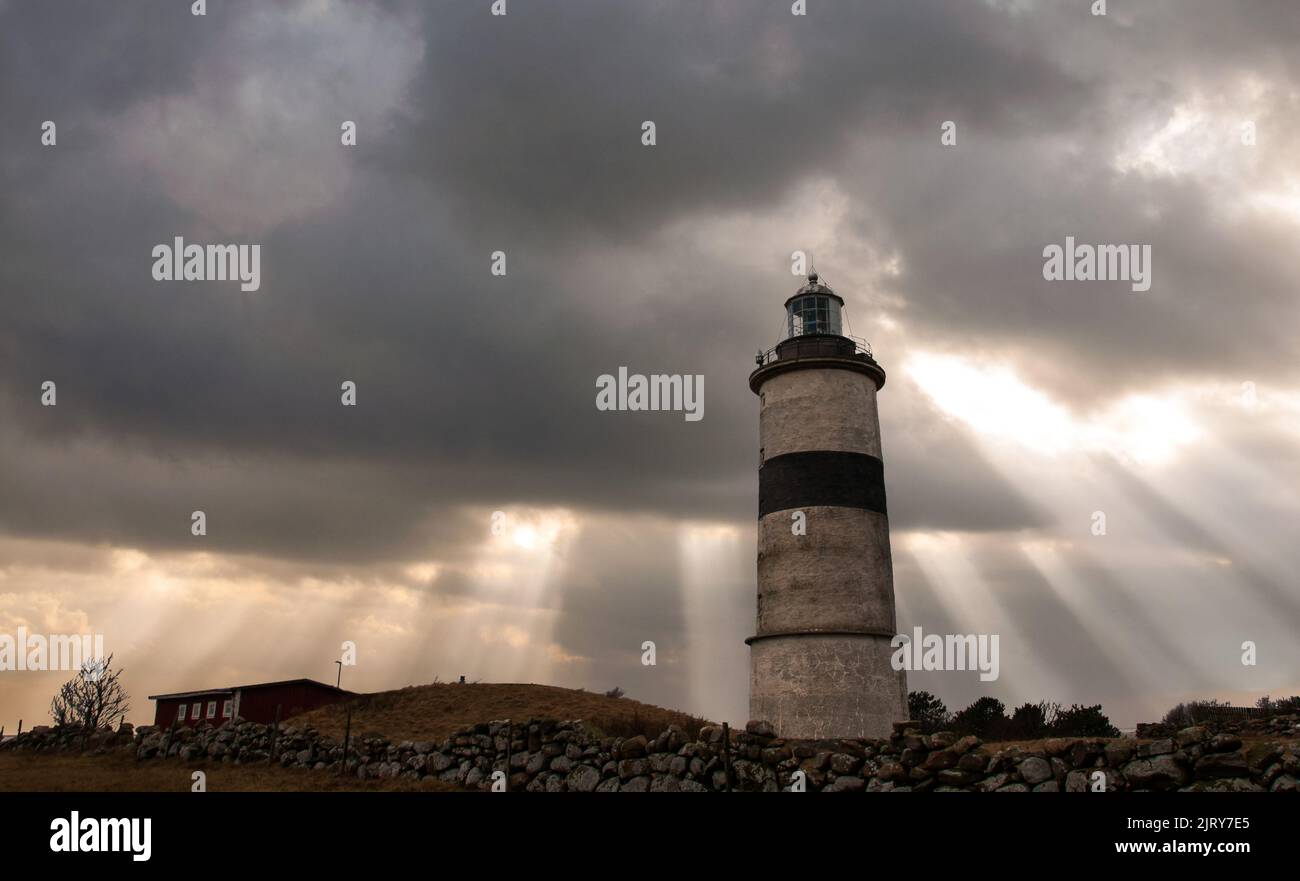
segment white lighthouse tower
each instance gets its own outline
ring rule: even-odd
[[[892,569],[877,399],[886,377],[866,346],[842,334],[842,299],[814,273],[786,303],[786,337],[772,350],[761,355],[748,383],[760,399],[760,472],[756,634],[747,640],[751,650],[750,719],[770,721],[780,736],[794,738],[885,737],[895,721],[907,719],[905,675],[892,669],[890,641],[896,632]]]

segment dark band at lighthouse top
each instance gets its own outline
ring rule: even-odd
[[[768,459],[760,469],[760,494],[759,517],[777,511],[817,506],[833,506],[855,508],[886,514],[886,500],[882,460],[863,453],[831,451],[808,451],[785,454]]]

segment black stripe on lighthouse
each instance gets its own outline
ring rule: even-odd
[[[834,451],[808,451],[784,454],[767,460],[760,468],[759,479],[760,487],[759,518],[776,511],[817,506],[835,506],[861,509],[886,514],[886,499],[882,460],[868,454]]]

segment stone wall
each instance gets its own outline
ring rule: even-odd
[[[1229,715],[1193,722],[1197,725],[1205,727],[1215,734],[1224,733],[1256,738],[1262,737],[1293,738],[1300,737],[1300,714],[1281,714],[1269,716],[1248,716],[1244,714],[1238,715]],[[1139,723],[1136,727],[1136,737],[1157,739],[1171,737],[1184,726],[1167,725],[1163,723]],[[1214,708],[1205,712],[1222,712],[1224,708]],[[1229,708],[1233,710],[1245,710],[1254,708]]]
[[[797,741],[775,738],[766,723],[750,723],[746,731],[731,732],[726,751],[721,727],[705,727],[696,741],[674,726],[655,737],[605,738],[582,722],[482,723],[442,741],[393,741],[372,733],[352,738],[344,771],[362,778],[400,777],[442,781],[478,789],[490,789],[492,772],[505,767],[509,732],[509,789],[533,791],[722,791],[776,791],[789,788],[795,771],[803,771],[806,791],[1092,791],[1095,771],[1103,776],[1106,790],[1253,791],[1296,791],[1300,772],[1300,725],[1294,715],[1278,724],[1284,740],[1243,742],[1239,736],[1198,725],[1157,740],[1061,738],[1037,742],[1030,747],[1005,747],[947,733],[922,734],[900,722],[890,739]],[[173,734],[148,726],[92,735],[86,748],[94,752],[132,749],[140,761],[170,756],[186,761],[267,762],[271,755],[273,727],[239,720],[216,728],[180,728]],[[338,773],[344,755],[341,741],[310,729],[282,722],[275,744],[276,762],[283,766]],[[81,748],[81,734],[48,729],[27,733],[2,748],[37,752]]]

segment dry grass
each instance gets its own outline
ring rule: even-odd
[[[351,706],[353,736],[374,732],[395,740],[425,740],[439,742],[455,732],[481,722],[509,719],[520,722],[532,719],[583,720],[610,736],[657,735],[671,724],[679,725],[694,737],[707,720],[632,700],[552,686],[529,684],[434,684],[366,695],[351,701],[317,709],[294,718],[293,724],[308,723],[320,731],[342,738],[347,708]]]
[[[366,780],[319,771],[289,769],[264,764],[236,765],[217,763],[187,763],[172,759],[137,761],[129,752],[100,755],[32,754],[7,751],[0,754],[0,791],[29,792],[189,792],[192,785],[192,773],[197,770],[205,771],[207,792],[250,792],[407,791],[462,791],[458,786],[434,781],[426,782],[397,778]]]

